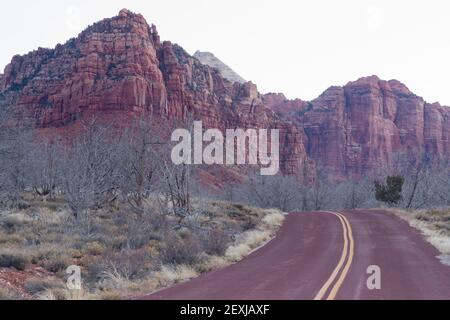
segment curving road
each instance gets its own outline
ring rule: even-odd
[[[422,238],[419,232],[409,227],[407,223],[387,212],[366,210],[355,211],[292,213],[287,218],[277,237],[265,246],[237,264],[202,276],[195,279],[141,298],[145,300],[299,300],[400,299],[450,299],[450,267],[442,265],[437,258],[439,252]],[[367,283],[370,276],[369,283],[382,288],[370,290]],[[369,266],[376,266],[369,274],[367,273]],[[381,276],[374,277],[378,270]]]

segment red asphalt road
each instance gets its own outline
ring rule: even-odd
[[[344,226],[335,214],[324,212],[290,213],[275,239],[237,264],[204,275],[188,282],[183,283],[141,298],[145,300],[313,300],[337,267],[343,254],[344,242]],[[450,267],[442,265],[437,258],[439,252],[424,240],[419,232],[409,227],[407,223],[387,212],[364,210],[342,212],[351,226],[354,240],[354,254],[350,260],[350,237],[348,232],[348,251],[344,263],[324,295],[325,299],[344,271],[346,263],[349,268],[335,298],[339,300],[372,299],[450,299]],[[381,290],[371,290],[367,289],[367,268],[373,265],[379,266],[381,271]]]

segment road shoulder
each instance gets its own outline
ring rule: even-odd
[[[450,212],[449,210],[409,211],[394,209],[396,210],[391,210],[393,214],[407,222],[412,227],[420,231],[424,237],[426,241],[433,245],[441,254],[438,258],[444,264],[450,266]]]

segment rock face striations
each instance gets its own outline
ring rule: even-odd
[[[185,52],[181,47],[168,41],[162,43],[154,25],[149,26],[143,16],[124,9],[115,17],[103,20],[89,27],[77,37],[53,49],[39,49],[24,56],[15,56],[5,69],[4,76],[0,78],[0,98],[9,101],[30,114],[40,128],[52,128],[69,126],[85,116],[93,114],[103,116],[112,115],[118,122],[130,115],[147,112],[162,121],[174,119],[182,120],[192,116],[203,121],[203,126],[223,129],[252,128],[280,129],[281,169],[287,173],[301,173],[307,160],[301,133],[296,126],[279,118],[276,113],[264,105],[255,85],[250,82],[244,83],[232,82],[223,77],[219,70],[205,65]]]
[[[266,95],[263,100],[282,117],[294,120],[299,128],[306,136],[304,140],[308,156],[319,164],[333,169],[337,176],[344,177],[351,175],[360,176],[378,167],[393,165],[400,153],[417,158],[425,155],[450,159],[450,108],[425,102],[422,98],[415,95],[404,85],[397,80],[383,81],[374,75],[350,83],[343,87],[331,87],[315,100],[310,102],[305,102],[298,100],[290,101],[279,95],[271,94]]]
[[[361,175],[377,166],[393,164],[395,153],[408,153],[416,156],[425,153],[450,159],[450,108],[428,103],[412,93],[398,81],[383,81],[374,76],[358,80],[343,87],[331,87],[314,101],[288,100],[281,94],[261,95],[254,84],[232,76],[208,54],[197,53],[195,59],[179,46],[168,41],[162,42],[154,25],[149,26],[143,16],[124,9],[115,17],[103,20],[89,27],[77,37],[53,49],[40,49],[23,56],[15,56],[0,77],[0,100],[28,113],[35,121],[38,127],[50,129],[70,126],[87,115],[111,116],[119,122],[131,115],[150,113],[160,124],[173,119],[182,120],[192,116],[202,120],[205,127],[221,128],[252,128],[281,129],[281,167],[284,172],[306,175],[311,168],[310,158],[318,164],[332,168],[337,176]]]

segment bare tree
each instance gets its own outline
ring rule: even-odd
[[[332,186],[332,181],[330,180],[330,176],[325,167],[319,166],[316,169],[315,179],[310,188],[311,209],[316,210],[321,210],[329,207],[332,197],[332,193],[333,189]]]
[[[191,213],[191,185],[192,173],[191,166],[185,164],[175,165],[168,161],[165,161],[164,165],[163,174],[165,185],[163,191],[170,203],[174,214],[180,218],[180,222]]]
[[[164,183],[162,190],[165,197],[169,202],[173,212],[179,219],[180,223],[188,216],[192,214],[192,186],[195,175],[193,166],[187,163],[175,164],[167,156],[162,158],[163,167],[162,174]],[[193,135],[194,123],[193,117],[189,115],[184,123],[177,125],[175,122],[174,126],[184,127],[190,132],[191,136]],[[163,154],[170,155],[167,149]],[[169,149],[172,145],[167,145]],[[185,153],[184,157],[189,157]]]
[[[118,158],[119,153],[113,139],[114,135],[111,131],[111,127],[106,127],[98,122],[96,117],[82,122],[82,132],[65,151],[65,158],[63,162],[63,167],[61,171],[62,177],[62,186],[67,201],[76,218],[86,210],[93,207],[99,207],[115,199],[118,183],[119,176],[118,169]]]
[[[298,202],[298,192],[299,184],[294,176],[284,176],[280,174],[273,176],[262,176],[255,172],[254,172],[242,186],[236,186],[235,196],[237,200],[252,205],[264,208],[276,208],[285,212],[291,211],[297,208]]]
[[[138,212],[142,212],[144,203],[152,193],[160,191],[162,181],[161,176],[163,171],[161,150],[164,145],[149,119],[145,118],[138,118],[131,128],[127,129],[120,142],[121,150],[121,189],[130,205]]]
[[[35,194],[41,197],[45,200],[49,197],[53,196],[57,189],[61,173],[61,164],[60,160],[61,152],[61,146],[56,140],[46,139],[46,140],[35,142],[31,144],[26,156],[26,172],[29,183]]]
[[[450,160],[446,160],[442,159],[434,168],[432,176],[432,181],[434,181],[434,188],[435,192],[433,193],[437,196],[436,202],[444,206],[450,206]]]
[[[26,165],[27,153],[32,142],[32,125],[28,118],[23,113],[14,108],[13,102],[2,100],[0,104],[0,204],[15,207],[21,202],[21,193],[27,186],[26,173],[27,163]]]
[[[355,179],[342,182],[335,186],[333,193],[332,208],[342,208],[353,209],[362,208],[375,202],[373,187],[373,179],[366,177],[361,179]]]

